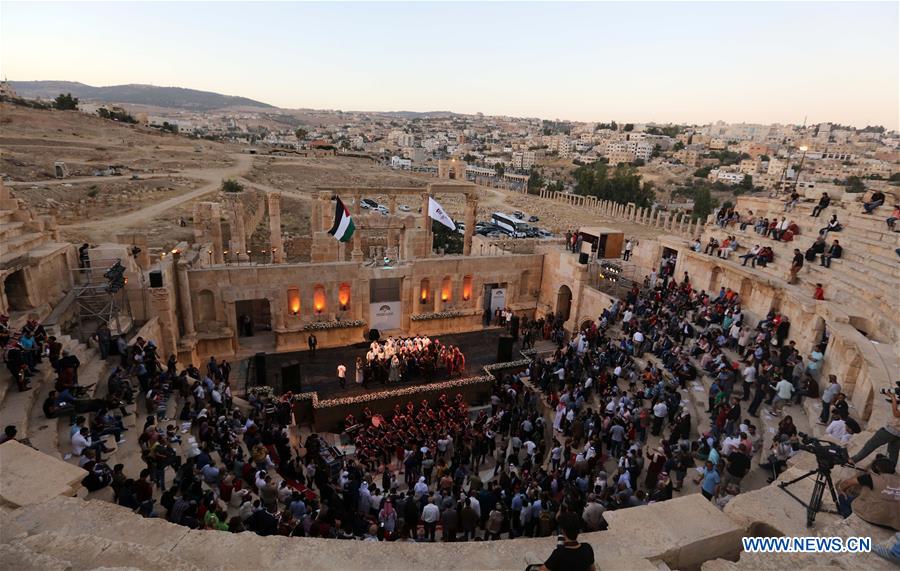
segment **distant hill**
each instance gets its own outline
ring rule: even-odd
[[[448,111],[429,111],[425,112],[405,111],[392,111],[390,112],[372,112],[380,115],[405,119],[426,118],[445,118],[460,117],[464,115]]]
[[[249,107],[274,108],[274,106],[244,97],[230,96],[217,93],[176,87],[163,87],[139,84],[134,84],[100,87],[92,86],[77,82],[59,81],[9,81],[11,86],[21,97],[51,99],[62,93],[70,93],[75,97],[87,101],[143,105],[199,111],[208,111],[228,107],[242,106]]]

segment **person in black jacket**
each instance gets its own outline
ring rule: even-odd
[[[840,259],[842,256],[842,246],[840,245],[838,240],[834,240],[832,245],[826,253],[822,254],[821,259],[820,265],[827,268],[830,268],[831,261],[834,257],[834,259]]]
[[[817,205],[813,208],[812,215],[814,217],[818,217],[824,209],[826,209],[830,204],[830,198],[827,193],[828,192],[823,192],[821,196]]]

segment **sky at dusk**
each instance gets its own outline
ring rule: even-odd
[[[11,80],[70,80],[95,85],[138,83],[192,88],[248,97],[283,107],[380,111],[448,111],[592,121],[703,123],[716,120],[771,123],[834,122],[861,126],[876,124],[898,129],[898,3],[754,2],[502,3],[175,3],[31,3],[1,2],[0,7],[0,74]]]

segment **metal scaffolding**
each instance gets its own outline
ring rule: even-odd
[[[92,260],[91,265],[72,270],[72,279],[75,296],[74,300],[78,334],[81,341],[86,341],[101,324],[106,324],[113,336],[127,334],[133,323],[131,306],[124,287],[112,293],[109,288],[109,280],[103,275],[118,260]]]

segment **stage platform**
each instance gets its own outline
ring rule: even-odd
[[[354,383],[356,357],[365,357],[369,344],[319,350],[314,358],[306,351],[266,355],[266,385],[274,387],[279,395],[289,391],[294,395],[294,415],[297,423],[319,432],[341,432],[345,415],[352,414],[358,417],[366,407],[374,413],[387,414],[397,405],[404,406],[407,402],[435,401],[443,394],[454,396],[459,394],[471,405],[487,404],[495,379],[484,371],[485,366],[497,363],[498,340],[506,333],[505,329],[495,327],[473,332],[435,336],[442,344],[458,346],[466,357],[466,368],[462,375],[447,380],[446,370],[439,369],[434,379],[428,382],[421,378],[406,378],[395,384],[370,383],[368,389]],[[514,371],[523,369],[520,340],[514,343],[512,357],[508,367],[502,367],[497,371]],[[347,387],[342,389],[338,383],[336,371],[339,364],[347,365]],[[254,373],[251,366],[249,385],[252,389]],[[251,362],[252,358],[242,363],[241,372]],[[292,378],[299,375],[299,384]]]
[[[291,392],[316,392],[319,400],[349,397],[401,387],[406,387],[427,384],[423,378],[404,379],[395,385],[371,383],[367,389],[355,383],[355,363],[357,356],[364,359],[369,347],[367,343],[350,346],[317,350],[314,358],[306,351],[266,354],[266,382],[277,389],[290,389],[290,381],[283,383],[283,369],[294,364],[300,365],[300,388]],[[499,337],[507,332],[503,328],[493,327],[479,331],[455,334],[432,336],[443,344],[459,346],[466,359],[466,369],[461,378],[482,375],[482,367],[497,362],[497,349]],[[347,368],[347,388],[341,388],[337,379],[337,366],[343,363]],[[447,381],[446,369],[440,368],[432,382]],[[513,346],[513,360],[520,358],[521,337]]]

